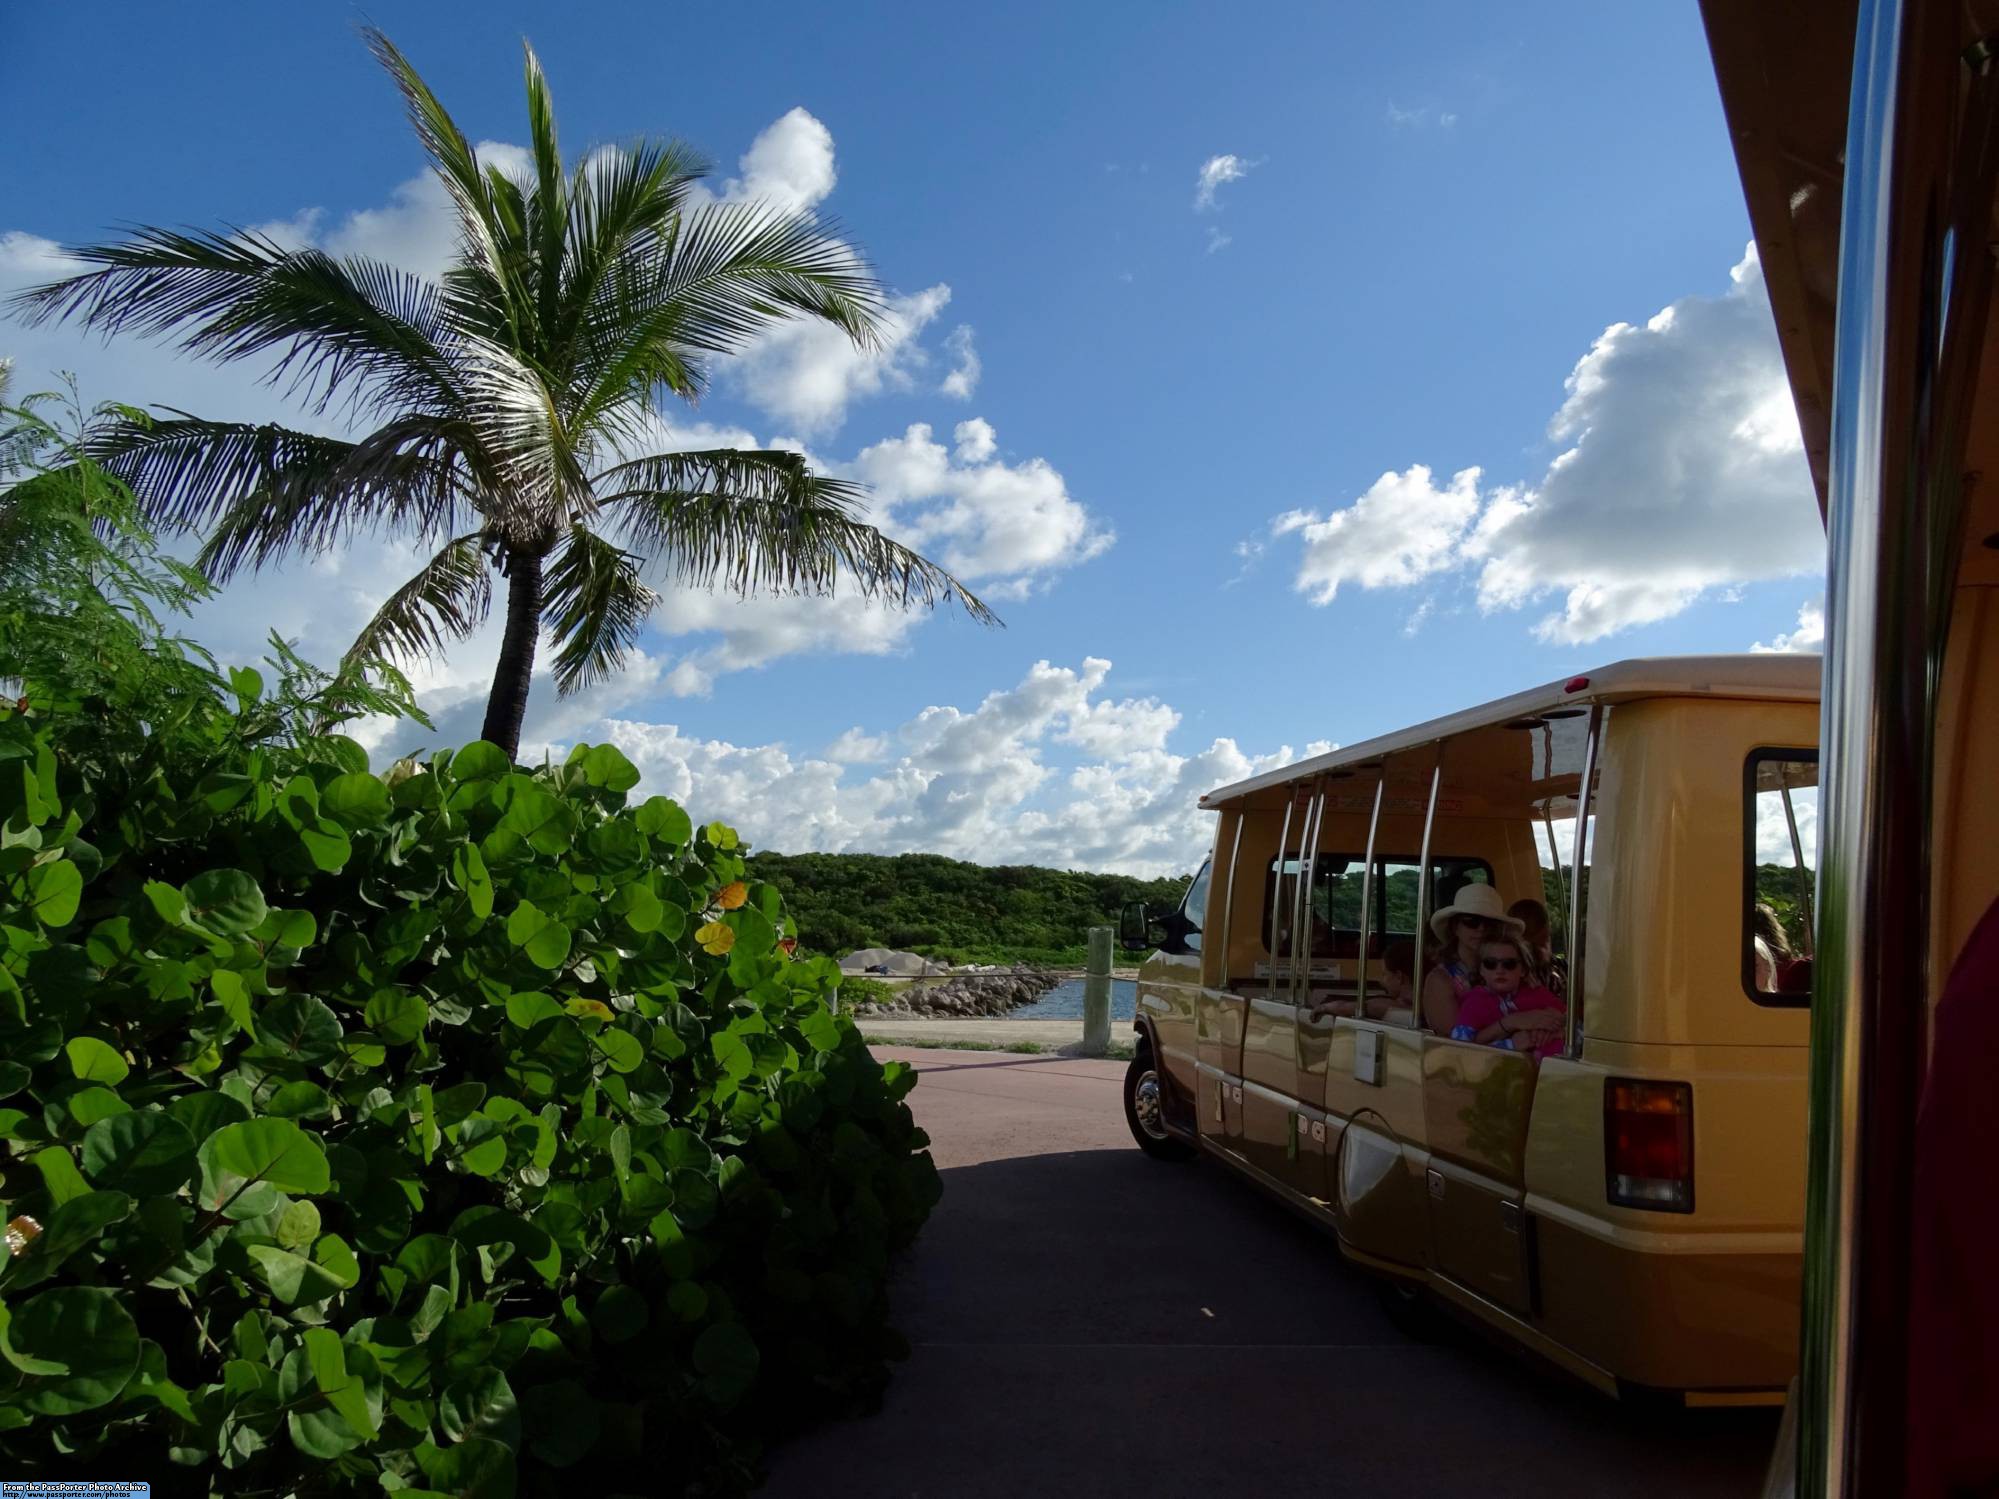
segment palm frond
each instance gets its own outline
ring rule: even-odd
[[[662,243],[629,277],[603,285],[585,320],[583,341],[590,347],[626,337],[635,324],[644,323],[649,337],[669,337],[683,349],[714,354],[737,352],[770,324],[799,315],[831,322],[864,346],[877,342],[885,305],[880,285],[856,250],[811,214],[783,212],[759,203],[718,203],[685,213]]]
[[[529,120],[530,147],[535,167],[535,189],[528,216],[527,241],[534,257],[540,326],[547,331],[558,319],[563,272],[563,249],[567,217],[567,185],[559,148],[553,105],[547,81],[533,48],[524,41],[524,68]]]
[[[483,533],[476,532],[452,538],[383,603],[346,652],[344,662],[355,663],[379,659],[404,660],[441,653],[449,643],[464,639],[484,622],[490,609],[492,594],[491,571],[483,546]]]
[[[94,331],[155,336],[178,334],[179,348],[219,362],[273,354],[269,380],[287,385],[290,394],[325,405],[339,389],[360,381],[372,385],[369,402],[448,408],[454,397],[447,349],[452,337],[436,288],[415,275],[365,258],[336,259],[315,248],[290,249],[254,232],[219,233],[142,227],[123,243],[78,247],[65,253],[97,268],[20,292],[11,299],[12,308],[30,325],[75,318]]]
[[[641,559],[577,525],[545,574],[544,601],[556,645],[553,672],[559,692],[566,695],[589,686],[621,669],[658,597],[641,580]]]
[[[454,206],[460,229],[460,260],[443,277],[445,300],[458,327],[524,341],[533,337],[533,307],[519,280],[520,259],[512,250],[498,204],[494,201],[492,176],[482,167],[470,142],[410,62],[379,29],[367,27],[362,36],[403,97],[407,117]]]
[[[832,595],[844,576],[865,595],[896,607],[929,606],[955,601],[979,623],[1000,623],[993,611],[943,568],[889,538],[853,513],[865,492],[857,485],[812,474],[799,454],[777,451],[716,450],[652,456],[619,464],[598,477],[598,500],[615,534],[686,586],[724,586],[743,596],[763,592]]]
[[[247,562],[258,567],[292,552],[324,552],[364,529],[411,529],[421,536],[449,534],[473,507],[474,496],[460,462],[466,438],[460,428],[422,416],[392,422],[356,442],[275,426],[211,421],[175,412],[168,420],[116,423],[91,441],[89,453],[131,488],[145,517],[168,530],[205,534],[202,563],[219,580],[225,580]]]
[[[676,224],[690,187],[707,172],[706,162],[682,143],[641,140],[629,146],[597,152],[577,165],[568,189],[561,338],[574,339],[607,277],[645,263]]]

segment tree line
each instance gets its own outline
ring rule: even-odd
[[[872,945],[907,950],[954,963],[991,962],[1081,963],[1089,927],[1115,924],[1124,904],[1139,900],[1155,908],[1177,906],[1191,875],[1149,881],[1124,875],[1059,870],[1030,866],[984,866],[928,854],[895,855],[760,852],[749,859],[751,875],[777,887],[798,925],[802,945],[835,956]]]

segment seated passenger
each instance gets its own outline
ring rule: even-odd
[[[1509,905],[1508,914],[1524,923],[1522,935],[1537,973],[1546,987],[1559,997],[1564,991],[1563,975],[1553,953],[1549,912],[1543,902],[1532,898],[1522,898]]]
[[[1381,958],[1380,993],[1368,995],[1365,1011],[1370,1018],[1383,1019],[1392,1008],[1408,1006],[1412,1001],[1414,952],[1413,944],[1407,941],[1396,941],[1385,947]],[[1317,999],[1311,1012],[1314,1017],[1351,1016],[1357,1012],[1353,998],[1338,998],[1328,995]]]
[[[1752,919],[1755,988],[1760,992],[1777,992],[1779,985],[1779,967],[1794,958],[1780,918],[1770,905],[1758,902],[1753,908]]]
[[[1483,883],[1469,883],[1460,888],[1453,902],[1435,913],[1429,922],[1433,933],[1443,945],[1422,984],[1421,1005],[1423,1025],[1439,1035],[1450,1035],[1457,1024],[1460,1003],[1478,983],[1480,944],[1489,936],[1519,937],[1522,921],[1507,914],[1497,890]]]
[[[1563,1041],[1564,1008],[1561,1000],[1539,983],[1525,944],[1518,938],[1505,936],[1490,938],[1481,945],[1479,962],[1482,984],[1465,996],[1451,1038],[1533,1054],[1537,1059],[1559,1054]]]

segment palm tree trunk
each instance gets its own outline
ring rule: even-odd
[[[543,561],[541,555],[509,551],[505,568],[508,581],[507,620],[481,735],[504,750],[511,759],[516,758],[537,649],[543,602]]]

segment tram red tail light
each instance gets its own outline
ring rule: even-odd
[[[1691,1086],[1687,1083],[1607,1078],[1604,1097],[1605,1121],[1606,1194],[1611,1204],[1658,1211],[1692,1212],[1694,1196],[1692,1110]]]

